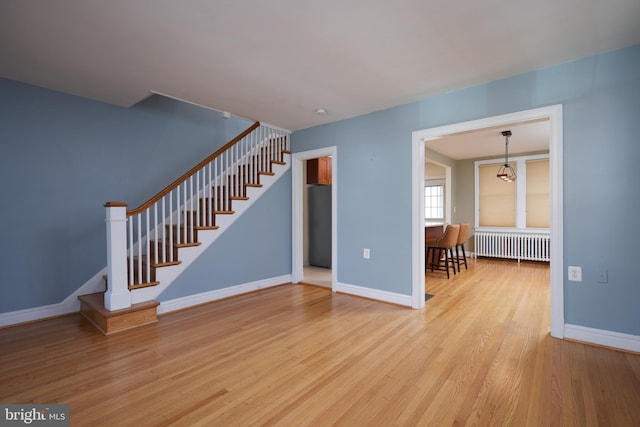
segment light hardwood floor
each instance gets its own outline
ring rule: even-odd
[[[254,425],[435,426],[468,425],[493,426],[640,426],[640,356],[551,338],[549,332],[549,305],[548,266],[490,261],[471,261],[470,269],[450,280],[428,273],[426,290],[433,295],[424,312],[340,294],[315,286],[285,285],[162,316],[159,323],[105,338],[80,317],[76,315],[0,330],[0,403],[69,403],[72,426],[159,426],[163,425],[244,426]]]
[[[309,284],[325,287],[331,289],[332,285],[332,270],[328,268],[313,266],[305,266],[303,269],[303,278],[302,282]]]

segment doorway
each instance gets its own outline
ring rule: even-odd
[[[337,175],[337,148],[335,146],[297,153],[293,153],[292,172],[292,189],[293,203],[292,224],[293,228],[292,257],[292,283],[299,283],[304,281],[329,287],[335,293],[337,280],[337,190],[338,182]],[[305,252],[305,247],[309,246],[309,237],[305,225],[308,212],[307,198],[305,194],[306,186],[306,161],[325,157],[331,157],[331,184],[330,189],[331,209],[330,231],[331,235],[330,244],[330,264],[329,275],[324,267],[316,268],[305,268]]]
[[[424,185],[425,213],[424,218],[425,236],[427,236],[427,227],[432,230],[435,229],[444,229],[446,225],[451,223],[452,213],[452,167],[448,164],[435,160],[425,153],[425,161],[424,165],[425,173]],[[433,291],[427,288],[429,281],[425,280],[425,296],[433,296]]]
[[[412,308],[424,308],[425,290],[424,212],[425,208],[423,193],[425,154],[425,141],[456,133],[473,131],[485,128],[541,119],[549,119],[550,126],[549,149],[551,200],[551,218],[550,223],[551,245],[550,279],[551,297],[551,335],[557,338],[564,338],[563,264],[562,258],[563,250],[563,221],[562,200],[563,196],[562,159],[562,105],[546,107],[450,125],[416,131],[412,135],[412,280]]]

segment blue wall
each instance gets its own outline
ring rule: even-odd
[[[291,274],[291,252],[292,238],[291,215],[291,171],[289,170],[241,216],[233,223],[230,229],[223,234],[182,274],[159,296],[158,301],[167,301],[177,298],[281,276]]]
[[[640,235],[637,224],[640,213],[640,169],[637,164],[640,154],[640,45],[432,97],[413,103],[338,122],[294,132],[292,136],[292,150],[296,152],[336,145],[338,155],[338,282],[411,295],[411,135],[412,131],[563,103],[564,121],[564,272],[569,264],[583,266],[583,283],[565,281],[565,321],[570,324],[640,335],[640,285],[634,264],[634,256]],[[598,272],[608,269],[609,284],[597,284]],[[365,246],[371,249],[371,260],[362,259],[362,250]]]
[[[108,201],[125,201],[133,209],[249,126],[250,122],[234,118],[224,121],[219,113],[154,95],[132,108],[121,108],[0,78],[0,204],[0,313],[61,302],[106,265],[105,214],[104,203]]]

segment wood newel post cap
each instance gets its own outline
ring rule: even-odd
[[[107,208],[112,207],[127,207],[127,203],[123,202],[111,201],[113,202],[106,202],[104,206],[105,207]]]

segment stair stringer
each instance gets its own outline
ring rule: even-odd
[[[285,165],[272,164],[273,175],[262,175],[260,179],[261,187],[246,187],[248,200],[233,200],[233,214],[223,215],[216,215],[217,230],[198,230],[198,240],[201,245],[190,247],[184,247],[178,248],[178,259],[182,262],[177,265],[156,268],[156,279],[160,283],[154,286],[131,290],[131,305],[156,299],[166,289],[201,255],[245,212],[250,208],[252,204],[276,182],[280,179],[291,166],[290,154],[284,154]]]

